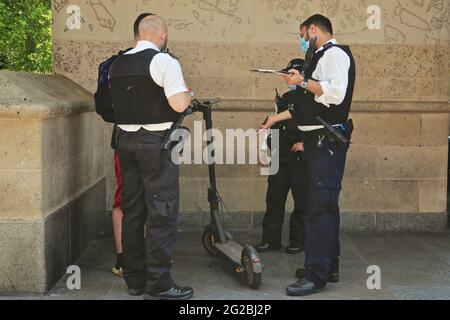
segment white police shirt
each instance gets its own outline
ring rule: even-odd
[[[149,73],[157,85],[163,88],[167,99],[176,94],[184,92],[188,92],[179,62],[168,54],[157,54],[153,59],[149,67]],[[149,131],[162,131],[170,129],[172,122],[166,122],[168,123],[140,125],[119,125],[119,128],[128,132],[137,132],[142,128]],[[139,41],[135,48],[125,53],[126,55],[133,54],[149,49],[160,51],[156,45],[149,41]]]
[[[350,66],[350,57],[341,48],[333,47],[326,51],[322,58],[320,59],[312,76],[314,79],[318,79],[323,91],[323,95],[319,97],[315,96],[315,100],[329,108],[331,104],[338,105],[342,103],[345,97],[348,85],[348,74]],[[330,43],[337,44],[337,40],[333,39],[326,43]],[[316,51],[317,53],[325,49],[323,46]]]
[[[315,96],[315,101],[322,104],[328,108],[332,105],[338,105],[342,103],[346,95],[348,84],[348,75],[350,67],[350,57],[341,48],[333,47],[326,51],[322,58],[319,61],[315,70],[312,75],[313,79],[318,79],[323,91],[323,96]],[[310,131],[324,128],[321,126],[300,126],[299,129],[303,131]],[[338,44],[335,39],[332,39],[326,43]],[[325,49],[322,45],[316,52],[317,53]]]

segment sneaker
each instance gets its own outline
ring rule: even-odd
[[[123,278],[123,271],[122,267],[117,268],[115,267],[112,268],[112,273],[118,276]]]

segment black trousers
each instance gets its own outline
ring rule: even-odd
[[[305,152],[304,152],[308,184],[308,192],[306,223],[306,236],[305,267],[307,271],[307,278],[312,281],[318,284],[324,284],[326,283],[330,273],[339,272],[340,240],[339,242],[340,220],[340,216],[339,199],[343,178],[348,147],[339,146],[337,143],[331,142],[325,139],[321,148],[317,144],[317,138],[313,139],[308,139],[305,143]]]
[[[154,294],[169,290],[174,284],[170,272],[172,264],[172,256],[177,236],[179,205],[179,168],[170,161],[169,154],[160,152],[160,147],[164,137],[164,133],[154,133],[142,129],[138,132],[132,133],[121,131],[118,143],[118,150],[121,166],[123,182],[123,210],[124,214],[122,230],[123,262],[124,278],[129,288],[136,289],[145,289],[147,293]],[[147,236],[144,241],[144,224],[147,229]]]
[[[266,212],[263,221],[263,242],[269,243],[274,247],[281,247],[282,237],[282,230],[285,214],[285,206],[289,190],[291,190],[294,201],[294,210],[291,215],[290,219],[289,240],[290,246],[295,247],[304,247],[305,243],[305,227],[306,205],[306,191],[305,168],[303,160],[293,160],[280,163],[280,168],[278,174],[268,177],[268,185],[266,197]]]

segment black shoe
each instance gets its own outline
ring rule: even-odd
[[[144,289],[130,289],[129,287],[128,292],[131,296],[139,296],[144,294]]]
[[[289,247],[286,247],[285,252],[287,254],[298,254],[303,252],[304,251],[304,247],[291,246],[287,246]]]
[[[290,296],[305,296],[320,292],[326,289],[326,285],[318,285],[304,278],[302,278],[293,284],[292,284],[286,288],[286,294]]]
[[[339,273],[330,273],[327,282],[332,283],[336,283],[340,281],[340,278]],[[301,268],[296,271],[296,277],[299,278],[304,278],[306,274],[306,269],[302,268]]]
[[[278,246],[272,246],[270,243],[264,242],[261,243],[255,246],[255,249],[260,253],[268,252],[269,251],[274,250],[278,250],[282,247]]]
[[[193,295],[193,289],[189,287],[183,287],[183,288],[175,285],[174,287],[169,290],[168,291],[156,294],[144,294],[144,300],[185,300],[190,299]]]

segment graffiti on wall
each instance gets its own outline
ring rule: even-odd
[[[318,12],[330,18],[333,22],[336,35],[357,35],[368,31],[367,24],[368,15],[367,8],[376,1],[359,0],[355,1],[329,0],[314,1],[310,0],[303,1],[297,0],[259,0],[271,13],[273,24],[282,32],[290,33],[293,19],[299,24],[312,14]],[[430,39],[439,41],[442,29],[448,28],[449,24],[450,8],[449,1],[443,0],[395,0],[391,1],[378,1],[382,12],[382,27],[385,42],[405,42],[410,34],[420,32]]]
[[[379,6],[382,23],[381,28],[384,42],[402,43],[411,38],[417,38],[418,34],[434,41],[441,41],[442,31],[449,27],[450,5],[448,0],[323,0],[139,0],[126,0],[130,18],[144,11],[163,13],[169,26],[179,33],[195,31],[209,35],[219,36],[225,38],[232,32],[240,32],[246,27],[251,27],[255,25],[258,19],[263,22],[263,28],[283,34],[297,34],[298,25],[313,13],[321,13],[332,19],[336,34],[344,36],[355,36],[364,37],[368,31],[367,20],[369,16],[368,9],[373,4]],[[87,0],[78,2],[83,7],[81,23],[87,26],[88,32],[95,32],[99,30],[107,30],[114,32],[120,22],[117,14],[122,12],[124,0]],[[76,1],[66,0],[53,0],[54,13],[57,17],[66,15],[66,8]],[[122,19],[127,15],[119,15]],[[272,36],[277,35],[271,32]]]
[[[157,1],[147,0],[135,1],[134,11],[136,15],[140,12],[146,11],[155,12],[156,8],[163,7],[163,12],[180,12],[180,8],[184,13],[187,6],[189,14],[182,18],[174,18],[165,15],[169,27],[173,27],[179,31],[188,29],[192,26],[197,26],[202,30],[212,31],[218,27],[217,20],[221,19],[226,21],[220,31],[223,34],[241,24],[242,24],[242,18],[238,12],[241,4],[241,0],[228,0],[224,1],[198,0],[188,1],[178,0],[162,1],[156,4]],[[81,22],[88,25],[90,32],[94,32],[97,28],[102,28],[113,31],[117,23],[117,19],[112,12],[115,5],[117,7],[124,3],[117,0],[87,0],[89,13],[96,18],[92,21],[87,22],[84,16],[81,17]],[[67,0],[53,0],[54,13],[57,15],[62,15],[66,14],[65,8],[69,6],[73,1]],[[133,6],[128,7],[132,10]],[[67,28],[63,31],[68,32]]]

